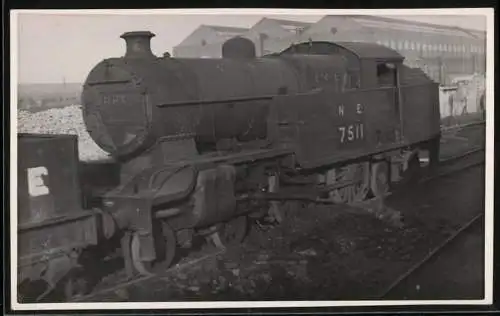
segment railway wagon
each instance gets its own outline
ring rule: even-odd
[[[18,208],[17,212],[18,230],[18,286],[21,296],[20,301],[42,299],[57,287],[62,289],[71,296],[74,288],[73,277],[81,267],[79,259],[83,249],[93,245],[97,245],[99,240],[98,213],[91,209],[83,209],[78,170],[78,149],[76,136],[67,135],[18,134],[19,155],[18,166]],[[37,291],[32,291],[33,285],[37,283],[41,285]],[[41,279],[44,283],[40,284]]]
[[[91,70],[84,85],[82,96],[84,121],[93,140],[114,157],[113,176],[108,172],[105,177],[116,179],[115,183],[106,183],[99,175],[104,173],[95,171],[82,182],[86,198],[99,213],[98,222],[106,239],[118,234],[128,274],[151,274],[156,263],[171,264],[178,247],[189,247],[194,236],[201,235],[221,247],[243,241],[251,219],[281,222],[288,202],[301,200],[324,203],[351,203],[361,201],[369,196],[384,197],[390,189],[390,184],[408,178],[419,166],[419,154],[427,150],[432,165],[437,161],[440,136],[438,86],[421,71],[403,65],[403,57],[393,50],[376,44],[315,42],[297,44],[280,53],[256,58],[253,43],[243,38],[234,38],[224,43],[222,59],[183,59],[153,56],[149,43],[154,34],[147,32],[130,32],[122,35],[127,47],[124,57],[104,59]],[[98,165],[99,168],[111,169],[111,165]],[[94,166],[86,164],[89,173]]]

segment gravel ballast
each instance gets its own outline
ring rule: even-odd
[[[55,108],[33,113],[22,110],[18,110],[18,133],[53,134],[65,134],[78,135],[79,158],[83,161],[87,161],[110,160],[109,155],[98,146],[92,139],[87,131],[83,119],[80,105],[72,105],[62,108]]]

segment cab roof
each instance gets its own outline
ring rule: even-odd
[[[361,59],[390,59],[401,60],[405,58],[395,50],[379,44],[374,43],[358,42],[336,42],[332,43],[342,47],[356,55]]]
[[[347,51],[354,55],[360,59],[369,59],[392,60],[402,61],[404,57],[396,51],[390,48],[375,43],[357,42],[338,42],[316,41],[309,42],[305,42],[296,44],[291,46],[281,53],[297,53],[320,54],[334,54],[341,50]]]

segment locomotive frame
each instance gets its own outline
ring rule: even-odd
[[[84,88],[84,114],[89,132],[97,143],[115,155],[117,168],[116,183],[102,185],[98,170],[90,177],[73,172],[73,177],[84,176],[81,195],[80,181],[72,182],[57,174],[45,174],[51,186],[58,182],[78,197],[67,203],[65,218],[75,212],[91,218],[87,226],[81,225],[85,237],[75,248],[100,247],[118,235],[128,275],[152,273],[151,264],[161,259],[168,266],[173,261],[177,247],[188,247],[194,234],[201,234],[220,248],[241,242],[248,228],[250,217],[281,223],[286,201],[306,201],[316,203],[353,203],[363,201],[369,194],[382,199],[389,192],[391,183],[406,179],[420,167],[419,154],[427,150],[431,166],[438,162],[440,135],[438,85],[420,71],[403,65],[403,57],[395,51],[376,44],[311,42],[294,45],[280,54],[255,59],[254,47],[242,38],[229,39],[225,48],[226,59],[206,61],[157,58],[150,52],[149,41],[154,35],[148,32],[131,32],[121,36],[127,41],[127,52],[123,58],[105,61],[91,72]],[[240,94],[225,91],[228,81],[211,83],[200,89],[204,94],[192,90],[187,94],[198,98],[182,99],[175,95],[168,101],[160,88],[155,97],[148,94],[148,84],[173,81],[163,73],[164,68],[173,71],[180,79],[193,78],[193,71],[207,82],[212,74],[229,81],[233,74],[242,82],[245,75],[257,76],[256,69],[276,78],[287,73],[286,86],[257,84],[259,94],[243,95],[249,88],[239,87]],[[57,260],[48,259],[44,269],[37,269],[34,264],[27,264],[33,278],[43,278],[52,288],[78,263],[70,260],[60,267]],[[144,106],[145,125],[133,125],[138,113],[122,116],[120,106],[132,99],[132,107]],[[41,233],[53,235],[54,205],[49,203],[40,207],[51,223],[40,221]],[[104,108],[118,117],[114,134],[105,132],[106,123],[99,114]],[[76,164],[79,155],[73,148],[72,155],[61,156],[61,160]],[[115,84],[125,84],[130,95],[116,94]],[[200,71],[180,67],[191,64],[200,69],[213,69],[214,73],[204,74]],[[52,200],[59,199],[66,193],[53,194],[51,189],[43,195]],[[24,180],[28,168],[21,162],[18,177]],[[71,171],[82,168],[91,169],[103,166],[81,163]],[[68,235],[76,238],[69,226],[57,226]],[[28,213],[36,204],[30,203],[19,204]],[[201,119],[190,121],[189,114],[202,113]],[[35,237],[29,237],[21,227],[18,233],[32,242]],[[247,125],[230,124],[231,117],[228,113],[236,114],[235,121]],[[70,258],[74,247],[68,247],[63,258]],[[32,201],[34,196],[23,194],[18,199]],[[124,69],[135,69],[133,76],[125,75]],[[36,147],[26,146],[25,152],[36,152]],[[127,139],[124,135],[130,132],[137,138]],[[52,138],[63,140],[66,135]],[[28,156],[22,152],[21,160]],[[19,274],[20,284],[24,274]],[[192,123],[197,129],[189,129]]]

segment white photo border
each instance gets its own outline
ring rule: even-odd
[[[320,307],[407,306],[430,305],[489,305],[493,303],[493,281],[494,197],[494,71],[494,8],[446,8],[444,9],[337,9],[333,10],[319,9],[206,9],[166,9],[138,10],[134,9],[112,10],[10,10],[10,33],[11,95],[10,104],[11,116],[10,161],[11,165],[10,190],[11,272],[11,308],[16,311],[27,310],[87,310],[134,309],[138,310],[165,309],[201,309],[224,308],[279,308]],[[375,301],[244,301],[223,302],[137,302],[67,303],[59,303],[21,304],[17,302],[17,178],[17,110],[19,29],[18,18],[19,14],[50,15],[147,15],[151,14],[178,15],[263,15],[267,16],[284,15],[392,15],[438,15],[442,16],[451,15],[483,15],[486,19],[486,127],[485,195],[485,298],[481,300],[433,300]]]

